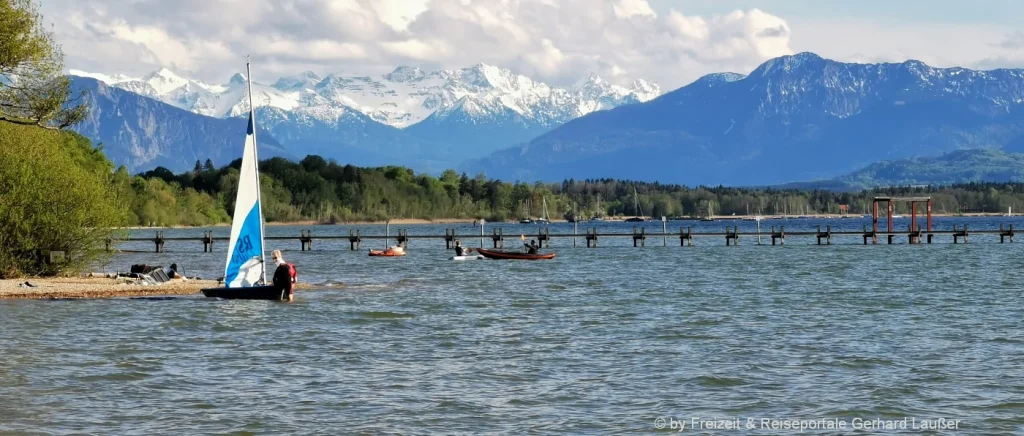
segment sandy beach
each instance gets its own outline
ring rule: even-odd
[[[0,299],[43,299],[66,298],[98,298],[156,296],[185,295],[198,294],[202,288],[218,287],[218,282],[213,280],[190,280],[174,279],[165,283],[154,285],[144,285],[127,282],[124,278],[118,279],[102,277],[70,278],[27,278],[0,280]],[[293,290],[298,291],[312,289],[311,284],[297,283]],[[21,287],[27,282],[35,287]]]

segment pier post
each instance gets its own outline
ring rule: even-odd
[[[761,245],[761,238],[760,221],[761,221],[760,217],[755,218],[756,223],[757,241],[757,245]]]
[[[598,236],[596,228],[587,229],[586,238],[586,243],[588,248],[594,248],[598,247]]]
[[[726,245],[730,247],[730,241],[732,246],[737,246],[739,242],[738,226],[734,226],[732,232],[730,232],[730,228],[728,225],[725,229]]]
[[[665,216],[662,216],[663,230],[663,246],[667,248],[667,221]]]
[[[578,221],[575,216],[573,222],[573,248],[576,248],[577,244],[577,235],[576,237],[578,230]]]
[[[479,222],[480,226],[480,236],[479,245],[481,248],[484,246],[484,242],[485,228],[484,230],[485,224],[485,220],[481,218]]]
[[[311,230],[301,230],[300,235],[300,239],[301,251],[311,251],[312,235]]]
[[[164,231],[157,231],[156,236],[154,240],[155,244],[155,253],[164,253],[164,242],[165,244],[164,235]]]
[[[693,246],[691,227],[687,227],[685,231],[680,226],[680,242],[681,246]]]
[[[213,252],[213,231],[204,231],[203,241],[204,252]]]
[[[958,226],[954,225],[954,230],[953,234],[954,244],[957,244],[960,237],[962,237],[965,244],[969,243],[968,242],[968,227],[965,223],[962,228],[958,228]]]
[[[492,229],[492,245],[494,249],[504,248],[503,228],[499,228]]]
[[[542,229],[538,226],[538,243],[545,248],[550,248],[550,234],[549,227],[545,227]]]
[[[350,250],[355,251],[360,249],[361,241],[360,231],[357,229],[354,230],[350,229],[349,236],[348,238],[350,243]]]
[[[454,248],[454,242],[456,238],[456,234],[455,229],[445,229],[445,235],[444,239],[446,247],[446,251]]]
[[[388,248],[389,234],[390,219],[386,219],[384,241],[385,242],[384,247],[385,251]]]
[[[637,227],[633,227],[633,234],[632,238],[634,247],[638,246],[637,242],[639,239],[641,247],[645,246],[645,228],[640,228],[638,233]]]

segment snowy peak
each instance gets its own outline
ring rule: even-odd
[[[399,66],[390,73],[384,76],[385,80],[393,82],[410,82],[423,79],[425,77],[425,73],[419,68],[407,66]]]
[[[246,84],[246,78],[240,73],[236,73],[230,78],[229,82],[229,86],[233,86],[244,85]]]
[[[269,106],[288,111],[301,110],[308,117],[324,117],[319,121],[332,122],[347,109],[355,110],[378,122],[400,128],[408,127],[435,115],[435,119],[461,113],[460,118],[496,119],[501,117],[518,116],[540,125],[552,127],[593,111],[653,99],[662,93],[658,85],[638,79],[628,87],[614,85],[591,73],[570,89],[557,88],[494,65],[479,63],[470,67],[454,70],[425,71],[414,66],[399,66],[389,73],[379,76],[331,74],[322,77],[310,71],[280,78],[270,86],[253,82],[253,96],[257,106]],[[236,73],[225,85],[210,85],[182,77],[167,69],[161,69],[140,79],[72,71],[73,75],[92,77],[117,87],[150,97],[189,111],[215,117],[237,116],[249,110],[244,88],[245,76]]]
[[[155,89],[158,94],[165,94],[187,85],[190,81],[175,74],[166,68],[163,68],[146,76],[141,80],[146,83],[147,83]]]
[[[275,88],[282,91],[294,91],[304,89],[312,89],[324,79],[311,71],[307,71],[294,76],[288,76],[280,78],[273,86]]]

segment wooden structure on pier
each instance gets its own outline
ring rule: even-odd
[[[911,244],[917,243],[921,243],[922,232],[917,225],[917,205],[925,202],[927,218],[926,230],[928,233],[928,242],[931,243],[932,221],[932,206],[931,197],[876,197],[873,199],[872,212],[872,219],[873,243],[877,244],[879,212],[879,203],[886,203],[887,211],[887,231],[888,243],[891,244],[894,236],[893,222],[894,216],[894,202],[906,202],[910,203],[911,219],[907,235]]]

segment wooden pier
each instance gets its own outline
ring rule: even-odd
[[[786,238],[813,238],[817,245],[833,245],[833,239],[841,237],[857,237],[865,245],[877,245],[880,237],[885,237],[888,244],[893,244],[895,238],[905,238],[909,244],[933,243],[934,237],[951,237],[953,244],[968,243],[969,236],[976,235],[998,236],[1000,243],[1014,242],[1015,230],[1012,224],[989,230],[969,230],[967,225],[957,225],[951,230],[924,230],[911,223],[905,231],[879,231],[864,225],[860,231],[834,231],[831,225],[819,226],[814,230],[788,231],[782,226],[759,231],[740,231],[738,226],[727,226],[720,232],[694,232],[692,227],[680,227],[678,232],[648,232],[646,227],[634,227],[630,233],[600,233],[596,227],[584,229],[584,233],[551,233],[550,227],[539,227],[534,235],[517,232],[513,235],[504,235],[504,228],[495,228],[488,234],[458,234],[456,229],[446,229],[444,234],[426,235],[409,235],[407,230],[401,228],[396,235],[364,235],[357,229],[351,229],[348,235],[314,235],[313,230],[302,230],[296,236],[266,236],[265,241],[297,241],[301,251],[312,251],[313,241],[347,240],[351,251],[361,250],[362,241],[384,241],[386,246],[393,239],[397,245],[406,246],[410,240],[437,240],[443,242],[446,249],[452,249],[457,239],[470,240],[479,238],[481,247],[487,239],[493,248],[505,248],[507,240],[511,240],[513,248],[519,245],[520,234],[535,240],[542,246],[548,248],[555,239],[564,240],[571,239],[574,248],[578,239],[584,239],[588,248],[598,248],[600,239],[611,238],[630,238],[634,247],[645,247],[648,239],[660,237],[666,247],[669,239],[680,241],[678,246],[691,247],[696,238],[718,238],[728,246],[739,246],[743,240],[754,239],[759,246],[761,238],[770,239],[772,245],[785,245]],[[204,252],[212,252],[216,243],[227,242],[228,237],[215,237],[210,230],[196,236],[167,237],[161,229],[152,236],[134,236],[114,241],[107,241],[108,250],[118,242],[151,242],[158,253],[164,251],[165,244],[170,241],[183,242],[187,241],[201,243]]]

